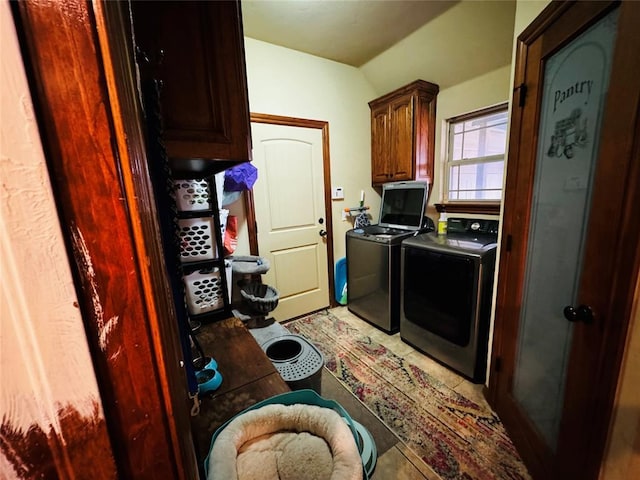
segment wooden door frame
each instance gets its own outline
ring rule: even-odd
[[[335,299],[335,285],[333,267],[334,262],[333,245],[332,205],[331,194],[330,159],[329,125],[327,121],[323,121],[276,115],[256,113],[250,113],[250,122],[277,125],[319,129],[322,133],[322,149],[323,163],[325,218],[325,225],[327,245],[327,261],[329,289],[329,304],[331,308],[337,306]],[[259,255],[259,248],[257,236],[257,228],[253,190],[248,190],[245,194],[245,211],[247,222],[247,228],[249,240],[250,251],[251,255]]]
[[[596,306],[596,324],[591,326],[575,325],[573,335],[573,354],[580,349],[595,352],[588,365],[580,364],[575,356],[569,359],[568,376],[558,450],[556,455],[544,448],[544,442],[525,437],[520,427],[529,422],[516,404],[510,412],[501,413],[500,399],[507,396],[513,379],[513,367],[516,356],[521,290],[512,300],[506,299],[506,287],[515,282],[521,285],[525,254],[531,200],[532,181],[527,191],[517,191],[518,177],[532,178],[537,150],[537,138],[538,110],[532,123],[525,119],[521,108],[513,106],[508,170],[493,344],[488,393],[489,403],[497,410],[535,478],[597,478],[603,459],[615,401],[615,396],[626,339],[635,300],[634,296],[640,270],[640,227],[637,221],[640,202],[640,141],[635,134],[640,126],[640,90],[637,83],[629,80],[640,68],[634,46],[640,43],[636,22],[640,22],[638,10],[623,1],[619,21],[619,27],[599,155],[619,159],[615,168],[626,171],[626,185],[597,183],[596,188],[606,188],[611,201],[602,215],[591,219],[593,228],[612,233],[606,240],[592,246],[593,250],[584,253],[601,271],[610,273],[612,281],[604,287],[610,291],[608,304]],[[554,23],[573,29],[572,39],[614,6],[617,2],[553,2],[518,38],[514,86],[527,85],[527,100],[538,108],[542,88],[540,75],[527,69],[527,60],[533,43]],[[583,383],[587,377],[599,389],[590,399],[578,398],[572,382]],[[540,52],[530,52],[545,58],[551,46],[571,39],[562,37],[543,42]],[[600,328],[601,340],[597,345],[589,344],[584,328]],[[527,196],[529,202],[517,210],[511,208],[516,196]],[[556,463],[553,473],[540,468],[542,458]],[[615,252],[613,264],[608,264],[601,251]],[[613,176],[599,163],[596,175]],[[521,95],[522,88],[516,87],[513,96]]]
[[[104,451],[104,460],[93,467],[107,470],[114,460],[118,478],[197,479],[198,473],[191,433],[186,375],[179,361],[182,357],[178,328],[164,261],[152,187],[148,170],[141,109],[135,78],[130,26],[125,12],[126,2],[68,0],[64,2],[15,1],[12,6],[57,208],[100,393],[113,453]],[[60,478],[72,478],[74,472],[65,469]]]

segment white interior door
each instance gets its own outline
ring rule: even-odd
[[[272,314],[276,320],[282,321],[329,306],[328,266],[326,236],[323,165],[322,131],[318,129],[259,123],[252,123],[253,163],[258,169],[258,178],[253,188],[259,253],[270,261],[272,267],[263,277],[263,282],[277,288],[280,298],[278,307]]]

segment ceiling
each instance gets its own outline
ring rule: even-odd
[[[242,0],[243,19],[245,36],[356,67],[379,94],[391,91],[417,79],[423,79],[439,85],[441,90],[473,79],[511,64],[516,0]]]
[[[244,34],[249,37],[353,66],[359,67],[455,5],[458,0],[315,0],[242,0]]]

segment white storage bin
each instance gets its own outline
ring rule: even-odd
[[[192,211],[202,211],[211,209],[209,187],[206,180],[174,180],[174,186],[175,190],[177,207],[179,211],[187,212]]]
[[[191,315],[196,315],[220,309],[224,307],[224,301],[222,283],[219,269],[215,267],[212,271],[205,270],[197,271],[183,277],[186,289],[186,297],[188,309]]]
[[[212,260],[216,258],[217,252],[214,222],[212,217],[197,217],[199,218],[181,219],[178,220],[180,231],[180,253],[182,262],[191,262],[207,260]]]

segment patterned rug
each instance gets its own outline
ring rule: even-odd
[[[327,312],[321,312],[289,322],[284,325],[291,332],[303,336],[313,342],[324,354],[326,367],[344,386],[350,390],[414,452],[443,479],[530,479],[527,472],[496,414],[464,397],[433,377],[374,341],[346,322]]]

